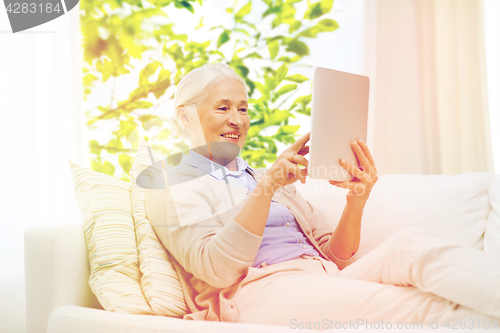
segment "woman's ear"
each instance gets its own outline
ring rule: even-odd
[[[185,107],[183,106],[179,106],[176,110],[175,112],[177,112],[177,117],[181,123],[185,128],[189,128],[190,120]]]

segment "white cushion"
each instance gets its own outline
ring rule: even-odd
[[[485,235],[484,238],[484,250],[500,258],[500,173],[494,177],[491,186],[489,190],[489,198],[490,204],[492,208],[487,222]]]
[[[158,154],[152,150],[147,141],[141,140],[134,163],[130,171],[130,176],[132,188],[132,211],[135,223],[135,229],[141,274],[141,287],[151,307],[155,314],[180,317],[188,312],[181,286],[176,272],[168,256],[168,252],[161,243],[146,216],[145,195],[153,178],[165,172],[164,163]]]
[[[74,163],[70,162],[75,188],[75,193],[83,218],[83,224],[86,242],[89,253],[90,271],[89,285],[104,309],[111,311],[131,313],[154,314],[143,293],[140,283],[139,258],[137,248],[131,204],[131,193],[130,184],[107,175],[80,166]]]
[[[445,237],[463,244],[483,249],[483,236],[491,207],[489,203],[488,193],[494,174],[487,172],[480,172],[455,175],[424,175],[418,174],[380,175],[378,180],[371,193],[364,210],[362,220],[361,243],[354,259],[358,259],[376,247],[400,229],[413,226],[421,226]],[[295,183],[298,190],[304,197],[318,207],[333,224],[337,225],[346,203],[346,195],[348,190],[339,188],[330,184],[325,180],[313,179],[308,177],[305,184]]]

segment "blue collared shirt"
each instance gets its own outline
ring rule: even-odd
[[[287,207],[279,203],[272,201],[265,229],[263,235],[263,239],[253,264],[253,267],[261,267],[293,259],[305,254],[319,257],[319,253],[308,242],[301,230],[295,218]],[[252,192],[258,183],[247,169],[253,170],[246,161],[239,157],[236,157],[237,171],[232,171],[225,167],[212,161],[204,156],[190,149],[186,162],[190,165],[204,171],[217,179]]]

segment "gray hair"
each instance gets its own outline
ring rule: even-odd
[[[184,76],[176,88],[174,103],[174,109],[170,118],[170,124],[174,133],[185,140],[189,140],[189,134],[187,130],[180,121],[177,114],[177,110],[180,106],[184,106],[190,115],[193,116],[200,104],[207,96],[209,88],[223,79],[228,78],[240,81],[246,88],[246,83],[232,68],[225,64],[221,63],[216,63],[212,64],[207,64],[193,70]]]

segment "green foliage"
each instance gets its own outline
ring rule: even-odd
[[[262,13],[253,13],[252,1],[241,3],[225,10],[234,19],[226,24],[208,27],[203,22],[202,16],[195,29],[216,32],[212,40],[197,40],[176,30],[175,24],[170,18],[181,12],[193,14],[203,10],[203,0],[81,0],[81,26],[83,38],[84,64],[84,93],[86,100],[102,95],[106,87],[111,87],[111,95],[106,102],[87,110],[87,124],[90,133],[109,134],[107,139],[93,137],[89,144],[92,169],[127,180],[140,135],[145,136],[155,150],[168,157],[167,162],[174,165],[180,161],[183,152],[190,147],[180,139],[173,136],[169,128],[165,110],[158,112],[163,102],[173,98],[175,87],[184,76],[192,70],[208,63],[220,62],[228,64],[244,79],[248,87],[251,125],[242,156],[252,167],[264,167],[277,159],[277,141],[288,145],[294,142],[300,125],[288,125],[289,118],[299,114],[310,115],[311,95],[297,96],[297,92],[301,86],[310,84],[309,78],[293,72],[298,62],[310,52],[307,42],[321,33],[331,32],[339,27],[333,19],[321,17],[330,12],[334,0],[322,0],[312,3],[307,0],[307,11],[298,18],[296,6],[306,0],[263,0],[267,9]],[[132,75],[137,75],[136,85],[131,88],[125,97],[117,97],[118,85],[123,92],[123,83]],[[251,14],[258,14],[256,21],[249,21]]]

